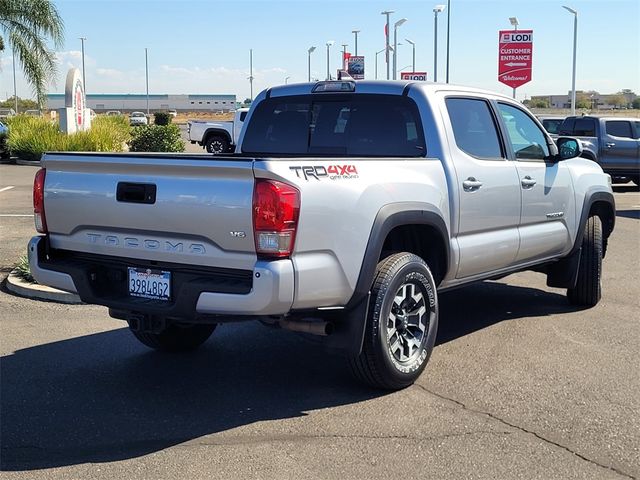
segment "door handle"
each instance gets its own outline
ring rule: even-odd
[[[615,143],[611,142],[607,142],[609,143],[605,143],[605,146],[608,148],[614,147],[615,145]]]
[[[483,184],[481,181],[476,180],[476,178],[472,177],[467,177],[469,178],[464,181],[463,182],[463,187],[464,191],[470,192],[478,190]]]
[[[536,185],[537,181],[533,179],[529,176],[525,176],[521,181],[522,188],[529,189]]]

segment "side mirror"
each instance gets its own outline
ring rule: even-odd
[[[556,158],[558,161],[563,160],[569,159],[577,157],[581,155],[583,150],[579,140],[571,137],[560,137],[556,139],[556,144],[559,152]]]

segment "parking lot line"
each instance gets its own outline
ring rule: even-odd
[[[14,186],[8,186],[6,187],[0,188],[0,193],[14,188]]]
[[[0,217],[31,217],[34,215],[32,214],[0,214]]]

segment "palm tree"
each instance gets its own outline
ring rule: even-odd
[[[3,51],[6,45],[10,45],[21,66],[28,82],[32,86],[39,105],[43,106],[47,86],[50,79],[55,76],[57,69],[56,57],[54,52],[48,48],[47,41],[52,41],[55,47],[61,47],[64,39],[64,26],[63,21],[56,8],[50,0],[0,0],[0,51]]]

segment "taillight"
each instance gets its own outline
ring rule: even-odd
[[[40,233],[48,233],[45,215],[44,204],[44,194],[46,170],[42,167],[35,175],[33,191],[34,218],[36,230]]]
[[[281,258],[288,257],[293,250],[300,208],[300,193],[295,187],[278,181],[262,179],[257,179],[255,185],[253,197],[253,222],[256,250],[259,256]]]

